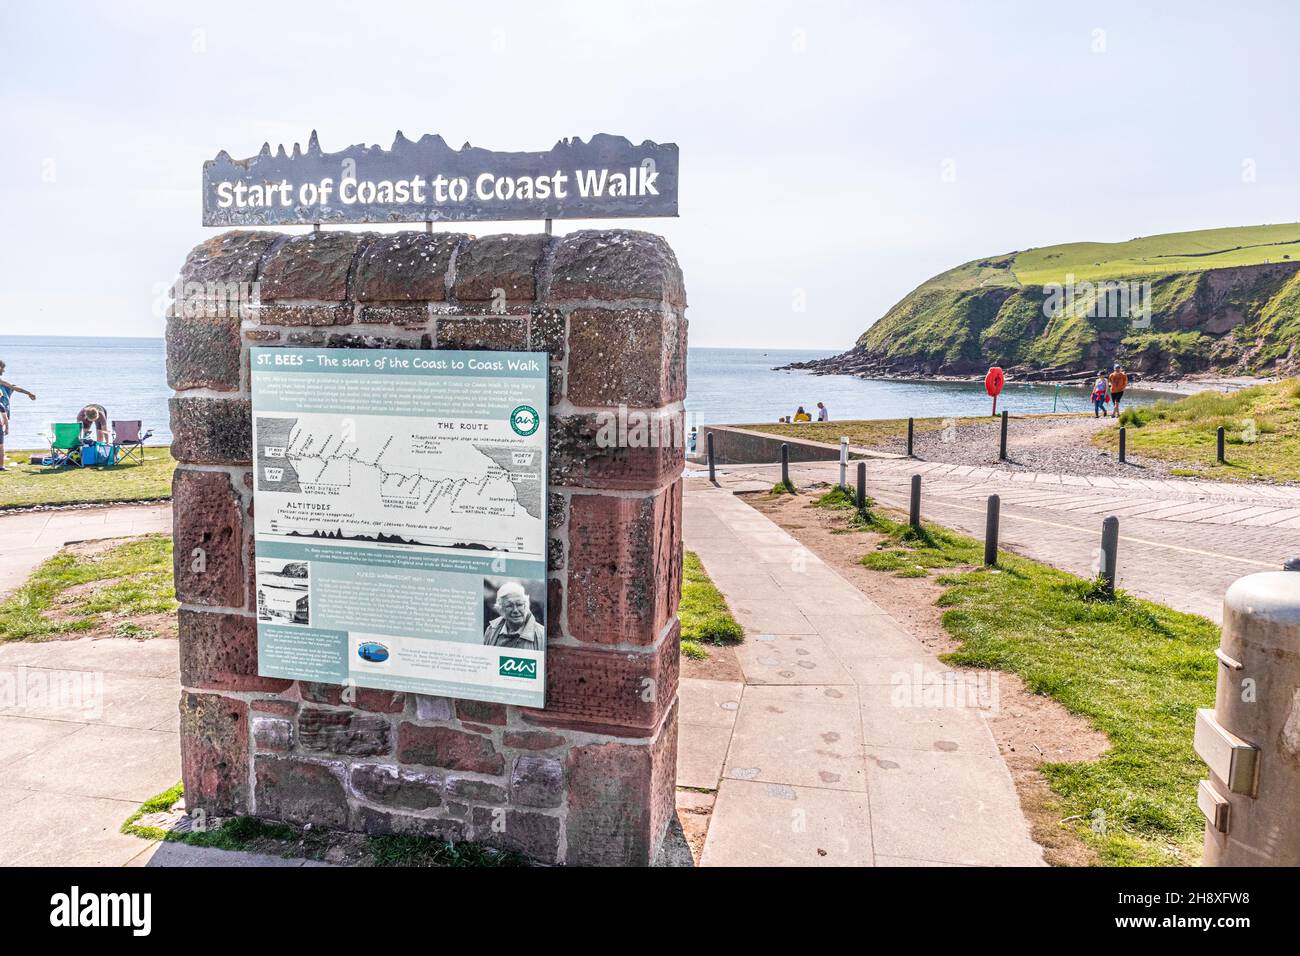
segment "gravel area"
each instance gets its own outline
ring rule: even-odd
[[[1050,417],[1010,418],[1008,430],[1008,462],[999,462],[1000,418],[990,417],[986,423],[959,423],[947,429],[915,434],[914,455],[920,460],[979,466],[997,466],[1013,471],[1053,472],[1083,476],[1166,477],[1173,466],[1168,462],[1139,458],[1120,465],[1117,459],[1118,431],[1108,449],[1091,444],[1092,433],[1115,422],[1081,414],[1077,417]],[[906,434],[900,434],[898,438],[872,447],[876,450],[901,454],[906,452]]]

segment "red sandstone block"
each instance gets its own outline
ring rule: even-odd
[[[545,727],[571,729],[624,737],[644,737],[654,734],[664,714],[676,698],[679,673],[679,631],[675,627],[658,649],[644,652],[613,651],[608,649],[552,645],[547,652],[547,703],[545,709],[524,709],[521,715],[528,723]]]
[[[351,812],[344,783],[345,768],[342,762],[313,760],[299,757],[268,754],[258,754],[255,759],[255,798],[257,815],[298,824],[341,828],[348,824]]]
[[[503,737],[503,746],[512,749],[533,751],[550,750],[564,745],[567,741],[563,736],[542,731],[507,731]]]
[[[502,726],[506,725],[507,713],[505,704],[463,699],[457,699],[455,703],[456,716],[460,720]]]
[[[646,497],[619,497],[600,495],[573,495],[570,502],[566,613],[570,633],[580,641],[602,644],[652,644],[674,614],[680,597],[681,567],[681,480],[660,492]]]
[[[260,283],[260,297],[263,302],[287,299],[300,299],[342,303],[348,296],[348,278],[355,260],[372,238],[373,234],[338,231],[323,231],[290,237],[275,247],[263,262]]]
[[[197,471],[181,467],[173,476],[174,552],[174,572],[176,596],[181,603],[215,606],[244,607],[245,587],[243,520],[241,500],[226,473]]]
[[[649,233],[631,230],[582,230],[564,236],[555,247],[547,301],[647,299],[664,302],[676,308],[685,308],[686,300],[681,269],[671,248],[663,238]]]
[[[549,473],[551,486],[624,490],[657,490],[681,475],[685,463],[684,416],[681,412],[633,409],[549,417]]]
[[[175,397],[169,400],[170,422],[173,437],[172,454],[179,462],[201,464],[246,464],[251,462],[251,404],[248,400],[186,397]]]
[[[247,706],[244,701],[211,694],[183,692],[180,701],[180,735],[182,774],[187,807],[202,810],[211,815],[232,815],[248,813],[249,730]]]
[[[567,865],[649,865],[654,857],[674,809],[677,715],[675,706],[668,713],[656,739],[647,744],[604,743],[572,748],[565,759],[568,784]]]
[[[444,768],[499,776],[504,770],[504,760],[488,737],[456,730],[447,727],[423,726],[410,723],[401,723],[398,734],[398,760],[403,763]]]
[[[178,627],[181,683],[187,687],[219,690],[278,692],[291,686],[293,681],[257,676],[257,633],[255,619],[234,614],[181,609],[178,613]]]
[[[473,350],[498,350],[519,351],[526,350],[528,345],[528,319],[524,317],[503,316],[445,317],[437,318],[435,334],[436,347],[440,349]]]
[[[579,309],[569,315],[567,398],[577,407],[624,405],[652,410],[684,399],[686,382],[686,321],[676,313],[656,310]]]
[[[351,703],[359,709],[376,713],[395,714],[404,712],[406,704],[406,695],[402,692],[380,689],[358,687],[354,689],[354,699]]]
[[[464,302],[492,302],[508,308],[521,304],[531,304],[537,297],[537,273],[546,248],[554,240],[544,235],[497,235],[471,240],[461,247],[456,260],[456,278],[453,293],[457,300]]]
[[[427,233],[416,231],[406,231],[375,238],[366,249],[358,264],[353,285],[355,298],[357,302],[446,301],[446,278],[453,252],[459,244],[469,239],[466,235],[455,233]]]
[[[500,808],[473,807],[472,818],[474,839],[483,844],[517,852],[537,862],[548,865],[558,862],[560,818],[543,813]]]

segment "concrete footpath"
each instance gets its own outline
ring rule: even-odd
[[[737,653],[745,682],[682,680],[677,785],[718,791],[701,860],[703,866],[798,865],[1043,865],[1041,849],[1033,843],[1011,778],[979,706],[934,706],[913,683],[921,676],[950,672],[890,616],[778,526],[727,491],[692,478],[684,496],[685,544],[697,553],[748,634]]]
[[[907,511],[912,474],[922,475],[922,518],[982,539],[988,495],[1001,497],[1001,547],[1087,578],[1095,574],[1103,518],[1113,514],[1120,518],[1118,585],[1138,596],[1222,623],[1222,596],[1235,579],[1261,570],[1279,570],[1285,560],[1300,555],[1300,488],[1184,479],[1088,477],[947,464],[900,458],[866,462],[868,494],[886,505]],[[779,474],[779,465],[732,465],[722,470],[719,481],[730,490],[771,488]],[[790,465],[794,483],[838,482],[838,462]],[[856,464],[850,464],[850,483],[856,481]]]
[[[80,639],[0,644],[0,679],[22,693],[0,709],[0,865],[124,865],[153,853],[150,843],[118,832],[123,821],[146,799],[174,785],[180,778],[177,699],[179,682],[177,641],[173,640]],[[0,515],[0,598],[20,586],[34,567],[71,541],[130,536],[171,529],[169,505],[25,512]]]
[[[0,599],[23,584],[33,570],[69,542],[85,540],[135,536],[171,530],[171,505],[131,505],[0,513]]]

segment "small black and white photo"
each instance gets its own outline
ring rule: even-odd
[[[310,562],[260,558],[257,561],[257,620],[264,623],[292,624],[306,626],[310,625]]]
[[[545,611],[546,583],[542,580],[501,577],[484,577],[483,582],[483,603],[485,628],[483,638],[483,645],[518,649],[545,650]]]

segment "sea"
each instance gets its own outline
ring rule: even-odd
[[[691,348],[688,353],[687,428],[707,424],[774,422],[804,406],[815,418],[817,401],[826,404],[832,420],[976,415],[991,411],[991,402],[981,383],[921,383],[775,370],[781,365],[834,355],[833,351]],[[9,450],[45,448],[50,422],[74,420],[80,408],[93,402],[104,406],[110,419],[140,419],[153,433],[149,443],[169,444],[165,350],[162,338],[118,338],[0,335],[0,359],[6,363],[5,380],[36,392],[37,402],[18,394],[12,398],[11,435],[5,440]],[[1080,412],[1091,409],[1086,389],[1008,382],[997,406],[1013,413]],[[1126,402],[1143,406],[1170,395],[1133,389],[1126,394]]]

